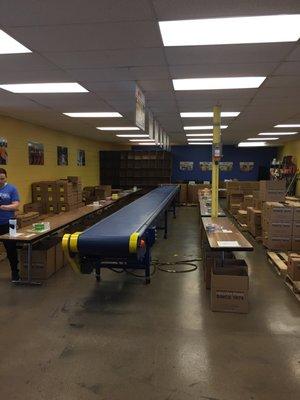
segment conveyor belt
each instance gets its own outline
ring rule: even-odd
[[[104,257],[111,256],[125,257],[132,253],[136,253],[138,244],[146,230],[153,222],[165,209],[175,197],[178,191],[178,186],[172,185],[167,185],[155,189],[96,224],[79,235],[77,243],[78,252],[82,255],[90,255]]]

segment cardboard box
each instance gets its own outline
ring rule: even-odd
[[[264,220],[264,229],[266,232],[268,237],[271,236],[284,236],[288,237],[292,236],[293,225],[293,221],[276,221],[265,219]]]
[[[290,251],[292,247],[292,241],[291,237],[271,236],[263,238],[263,242],[264,246],[271,250],[273,250]]]
[[[292,280],[296,281],[300,281],[300,254],[291,253],[293,254],[289,254],[287,266],[287,273]]]
[[[293,212],[293,220],[296,221],[300,221],[300,203],[291,203],[288,205],[292,208]]]
[[[58,193],[58,195],[57,202],[59,203],[73,205],[77,203],[78,203],[78,194],[76,193],[68,193],[70,194],[64,193]]]
[[[46,210],[47,214],[59,213],[58,212],[58,204],[56,203],[47,203],[46,206]]]
[[[72,183],[67,181],[68,180],[58,180],[60,181],[56,181],[57,187],[57,191],[59,195],[61,194],[70,195],[73,191],[73,187]]]
[[[204,251],[203,263],[204,273],[204,277],[206,286],[206,290],[211,288],[211,272],[213,267],[214,267],[217,260],[221,261],[223,256],[221,252],[211,252],[209,246],[206,251]],[[224,252],[225,262],[229,262],[227,261],[230,260],[234,259],[234,254],[231,252]]]
[[[200,188],[198,184],[188,184],[188,197],[187,202],[193,204],[198,204],[198,191]]]
[[[218,268],[213,268],[211,279],[211,307],[212,311],[230,312],[239,313],[248,313],[249,309],[248,295],[249,285],[249,280],[246,262],[245,265],[224,267]],[[240,260],[242,265],[243,260]]]
[[[80,177],[76,176],[68,176],[67,179],[68,181],[74,184],[80,184],[81,182],[81,181]]]
[[[59,242],[55,247],[55,271],[57,271],[64,267],[64,254],[62,248],[61,242]]]
[[[261,237],[262,235],[262,227],[259,225],[255,225],[257,224],[249,223],[251,224],[247,224],[248,231],[254,236],[252,237],[258,238],[256,237]]]
[[[243,203],[243,207],[246,211],[247,207],[252,207],[253,205],[254,198],[253,200],[253,195],[246,195],[245,194]]]
[[[64,203],[66,204],[62,203],[59,203],[58,206],[58,212],[68,212],[74,210],[78,208],[78,204],[77,203],[75,204],[69,205],[71,204]]]
[[[293,208],[289,206],[275,202],[265,202],[263,206],[263,212],[264,218],[270,221],[292,221],[293,219]]]
[[[291,250],[294,251],[300,251],[300,236],[296,237],[298,236],[294,236],[292,237]]]
[[[261,218],[262,214],[261,210],[254,209],[253,207],[248,207],[247,210],[248,213],[247,218],[247,224],[249,221],[249,224],[261,226]]]
[[[269,191],[267,190],[285,191],[286,189],[286,184],[285,180],[262,180],[260,181],[259,182],[259,191]]]
[[[105,191],[105,198],[108,197],[110,197],[112,193],[112,190],[111,185],[99,185],[101,186],[97,186],[101,189]]]
[[[57,186],[56,181],[51,182],[50,180],[49,182],[45,182],[43,185],[43,192],[50,194],[51,193],[55,195],[53,196],[56,196],[57,190]]]
[[[293,224],[292,235],[296,237],[300,237],[300,221],[293,221]]]
[[[180,186],[180,191],[179,200],[180,204],[185,204],[187,203],[187,199],[188,185],[185,183],[181,183]]]
[[[253,207],[258,210],[262,210],[264,202],[262,200],[255,198],[253,201]]]
[[[240,223],[243,224],[247,224],[247,211],[243,210],[238,210],[237,214],[237,218]]]
[[[235,216],[237,216],[238,210],[240,209],[241,205],[242,204],[230,204],[230,213]]]
[[[37,202],[35,203],[28,203],[23,205],[23,209],[24,213],[34,212],[38,212],[39,214],[43,214],[43,212],[45,212],[43,205],[41,202]]]
[[[58,240],[47,239],[34,246],[32,253],[32,266],[31,270],[32,274],[32,278],[37,279],[46,279],[53,275],[55,271],[55,246]],[[20,272],[21,278],[26,279],[27,277],[27,267],[28,269],[27,260],[27,251],[23,249],[20,253]]]
[[[18,228],[20,228],[31,225],[32,224],[39,221],[40,220],[40,216],[38,212],[30,212],[28,213],[18,213],[16,216],[17,220],[17,224]]]

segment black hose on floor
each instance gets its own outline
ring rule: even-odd
[[[159,270],[164,272],[171,273],[185,273],[192,272],[198,269],[198,265],[195,263],[201,261],[201,259],[192,259],[190,260],[182,260],[171,262],[160,262],[156,261],[152,264],[156,265]],[[167,268],[163,268],[163,266],[175,266],[178,265],[187,265],[192,267],[190,268],[185,269]]]

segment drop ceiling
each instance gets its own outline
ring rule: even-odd
[[[1,0],[0,13],[0,28],[30,49],[33,53],[10,55],[0,55],[0,84],[43,82],[79,82],[90,93],[56,94],[13,94],[0,89],[0,114],[9,116],[73,134],[109,142],[128,143],[126,139],[118,138],[113,134],[99,131],[96,126],[133,125],[135,108],[134,95],[136,82],[140,86],[146,96],[146,103],[169,136],[173,144],[187,144],[183,125],[211,125],[211,119],[180,118],[180,112],[211,111],[214,104],[220,104],[223,111],[241,111],[237,118],[226,118],[222,122],[230,126],[222,134],[224,143],[233,144],[264,131],[276,131],[273,126],[280,123],[300,123],[300,42],[286,43],[177,47],[163,47],[158,21],[180,19],[300,13],[300,1],[296,0],[252,2],[248,0],[230,1],[186,0],[55,0],[44,2],[33,0]],[[232,76],[245,76],[249,75],[268,76],[259,89],[199,91],[174,91],[171,79]],[[118,111],[126,118],[120,119],[75,119],[62,115],[63,112],[81,112],[85,111]]]

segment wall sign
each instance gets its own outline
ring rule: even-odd
[[[7,140],[4,138],[0,138],[0,165],[6,165],[8,160],[7,145]]]
[[[28,141],[28,153],[29,165],[44,165],[44,145],[41,143]]]
[[[194,162],[186,161],[180,161],[179,168],[182,171],[192,171],[194,167]]]
[[[135,122],[136,126],[137,126],[144,131],[145,131],[145,97],[144,95],[138,86],[137,84],[136,87],[135,95],[136,99],[136,105]]]
[[[67,147],[57,146],[57,165],[63,166],[67,166],[68,164],[68,149]]]
[[[85,150],[79,149],[77,151],[77,166],[83,166],[87,165],[85,163]]]
[[[240,171],[245,172],[249,172],[253,170],[254,166],[254,162],[241,162],[239,163],[240,167]]]

